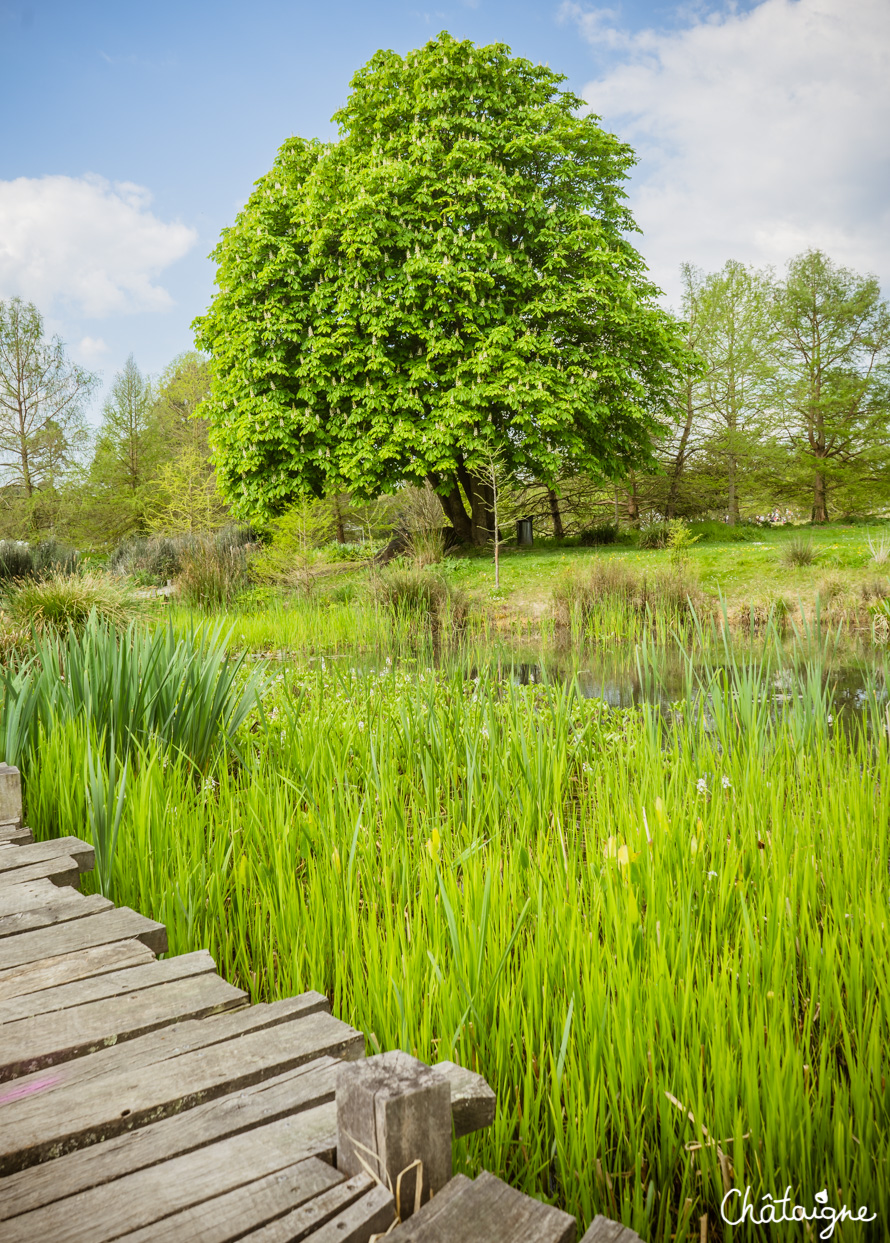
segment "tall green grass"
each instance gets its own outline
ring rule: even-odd
[[[707,1213],[712,1237],[732,1237],[719,1221],[719,1203],[729,1185],[782,1195],[787,1184],[802,1204],[827,1187],[833,1201],[867,1205],[885,1224],[890,1210],[888,1048],[890,769],[886,710],[876,679],[860,713],[840,729],[825,690],[826,668],[815,656],[801,688],[777,706],[774,689],[788,662],[775,644],[766,654],[727,650],[719,667],[689,666],[687,695],[667,714],[655,707],[617,711],[581,697],[572,682],[521,687],[510,676],[384,664],[373,673],[328,660],[284,668],[239,732],[240,767],[217,759],[196,783],[192,765],[157,733],[132,750],[114,868],[117,899],[167,923],[172,953],[208,946],[223,973],[263,1001],[314,987],[330,996],[335,1012],[367,1033],[369,1051],[399,1046],[428,1061],[448,1056],[483,1073],[499,1096],[496,1124],[457,1147],[457,1170],[490,1169],[525,1191],[561,1204],[586,1224],[597,1211],[621,1219],[651,1242],[699,1237],[700,1218]],[[86,714],[68,713],[26,758],[28,815],[41,833],[83,833],[88,817],[83,771],[92,726]]]

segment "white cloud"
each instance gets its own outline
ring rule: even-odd
[[[630,32],[621,28],[616,11],[564,4],[563,15],[575,21],[592,46],[606,53],[610,66],[581,92],[595,113],[641,157],[630,187],[630,203],[645,236],[638,242],[657,282],[676,299],[679,264],[687,259],[711,271],[729,258],[780,266],[807,246],[821,247],[838,261],[862,271],[873,271],[890,287],[890,5],[886,0],[764,0],[744,13],[731,4],[720,12],[691,16],[673,30]]]
[[[109,347],[104,339],[86,336],[81,339],[72,352],[76,358],[86,364],[91,365],[103,356],[108,353]]]
[[[151,196],[145,188],[129,183],[111,183],[93,174],[78,178],[55,175],[0,181],[0,297],[18,295],[37,304],[45,313],[62,306],[96,317],[125,312],[166,309],[173,304],[169,292],[156,282],[161,271],[187,253],[198,237],[195,231],[181,223],[162,221],[149,210]]]

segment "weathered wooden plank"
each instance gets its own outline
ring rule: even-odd
[[[73,890],[55,888],[58,897],[42,906],[0,916],[0,938],[56,925],[111,909],[114,903],[98,894],[83,895]],[[9,887],[14,891],[25,887],[18,885]]]
[[[156,953],[164,952],[168,946],[165,925],[149,919],[126,907],[119,907],[46,929],[23,933],[0,941],[0,971],[32,962],[37,962],[49,956],[73,952],[116,941],[135,939],[140,941]]]
[[[57,886],[47,877],[11,885],[0,886],[0,917],[15,914],[21,911],[39,909],[46,905],[67,897],[85,897],[77,889],[65,886],[61,887]]]
[[[382,1184],[376,1183],[369,1191],[311,1233],[312,1243],[367,1243],[373,1235],[386,1232],[395,1220],[395,1208],[392,1195]],[[256,1243],[267,1243],[262,1231],[246,1236]],[[476,1236],[471,1227],[462,1237],[462,1243],[471,1238],[475,1241]]]
[[[315,1157],[310,1157],[210,1199],[121,1237],[127,1243],[208,1243],[229,1243],[304,1205],[311,1210],[320,1195],[338,1188],[346,1179],[331,1166]]]
[[[11,1173],[175,1113],[323,1055],[352,1058],[363,1056],[365,1037],[321,1010],[294,1021],[261,1028],[262,1018],[256,1011],[273,1011],[286,1002],[169,1026],[125,1043],[23,1077],[0,1087],[0,1174]],[[219,1041],[220,1030],[238,1036],[237,1020],[249,1034]]]
[[[332,1106],[323,1106],[263,1126],[138,1171],[75,1197],[64,1199],[3,1222],[3,1243],[30,1243],[39,1238],[56,1243],[104,1243],[160,1222],[165,1218],[273,1174],[311,1156],[326,1142],[330,1126]],[[344,1177],[318,1159],[311,1168],[310,1179],[316,1194]],[[188,1233],[178,1237],[190,1241],[196,1237]]]
[[[494,1092],[482,1076],[450,1061],[440,1061],[432,1067],[434,1071],[443,1075],[448,1079],[451,1092],[451,1108],[455,1138],[459,1138],[489,1126],[494,1122],[496,1110],[496,1098]]]
[[[29,844],[34,840],[30,828],[22,826],[18,820],[7,823],[0,824],[0,844],[17,845],[24,845]]]
[[[80,883],[81,870],[76,859],[69,855],[63,854],[5,872],[0,873],[0,891],[25,883],[44,878],[48,879],[56,886],[70,886],[76,889]],[[0,854],[18,847],[0,847]]]
[[[90,844],[73,837],[65,837],[21,846],[13,846],[0,852],[0,879],[11,879],[4,874],[24,868],[52,861],[62,857],[74,858],[80,872],[92,870],[94,863],[94,850]]]
[[[582,1238],[581,1243],[642,1243],[639,1235],[621,1223],[598,1215],[593,1221]]]
[[[16,1078],[69,1059],[84,1056],[98,1049],[132,1039],[174,1022],[198,1018],[243,1006],[248,998],[245,992],[230,985],[214,973],[158,984],[151,989],[107,998],[51,1013],[4,1023],[0,1037],[0,1081]]]
[[[6,822],[16,820],[21,822],[22,810],[21,777],[17,767],[2,763],[0,767],[0,820]]]
[[[246,1236],[253,1243],[294,1243],[307,1238],[314,1239],[316,1232],[323,1226],[374,1189],[375,1181],[365,1174],[360,1174],[339,1183],[315,1198],[311,1202],[284,1215]],[[136,1243],[129,1239],[126,1243]]]
[[[470,1228],[474,1243],[576,1243],[576,1223],[574,1218],[517,1191],[491,1174],[484,1172],[473,1181],[468,1180],[450,1195],[437,1196],[388,1236],[392,1243],[462,1243]]]
[[[155,954],[139,941],[126,940],[50,957],[38,962],[32,962],[0,972],[0,1000],[26,995],[66,983],[155,961]]]
[[[115,971],[32,993],[6,1001],[3,1007],[3,1022],[9,1023],[79,1006],[152,988],[159,984],[216,973],[215,962],[207,950],[201,950],[160,960],[151,959],[140,966]]]
[[[324,1056],[270,1078],[153,1123],[0,1179],[0,1221],[117,1180],[125,1175],[285,1117],[325,1104],[329,1124],[319,1155],[332,1164],[336,1147],[336,1117],[334,1098],[338,1060]]]

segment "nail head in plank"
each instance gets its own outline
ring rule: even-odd
[[[53,956],[43,960],[0,972],[0,1000],[21,996],[73,981],[155,961],[154,953],[137,940],[126,940],[71,953]]]
[[[43,959],[50,955],[73,952],[116,941],[135,939],[140,941],[156,953],[164,952],[168,946],[165,925],[149,919],[126,907],[118,907],[100,913],[53,927],[4,938],[0,943],[0,971]]]
[[[207,950],[200,950],[159,960],[153,958],[142,965],[123,969],[46,989],[7,1001],[3,1009],[4,1022],[8,1023],[79,1006],[112,997],[129,995],[171,981],[216,973],[216,964]]]
[[[0,1043],[0,1081],[10,1080],[139,1036],[179,1021],[202,1018],[215,1013],[242,1007],[246,1004],[247,994],[224,981],[217,975],[209,974],[161,983],[149,990],[109,997],[52,1013],[4,1023]]]
[[[113,907],[113,903],[99,894],[83,895],[72,890],[56,889],[57,898],[48,902],[41,908],[26,910],[0,916],[0,938],[16,935],[23,932],[34,931],[109,910]],[[13,886],[18,890],[24,886]]]
[[[387,1238],[392,1243],[461,1243],[467,1236],[468,1223],[472,1223],[473,1243],[576,1243],[576,1220],[567,1214],[521,1193],[487,1172],[483,1172],[472,1182],[468,1180],[458,1191],[449,1196],[435,1197],[407,1222],[397,1227]]]
[[[0,1221],[117,1180],[124,1176],[226,1138],[321,1105],[329,1105],[330,1129],[320,1155],[331,1164],[335,1156],[336,1134],[334,1099],[338,1060],[324,1056],[270,1078],[213,1099],[190,1109],[84,1149],[76,1150],[47,1163],[11,1174],[0,1180]]]
[[[450,1086],[452,1119],[456,1139],[494,1124],[496,1109],[496,1095],[482,1076],[452,1062],[442,1060],[431,1068],[446,1077]]]
[[[0,1175],[35,1165],[194,1106],[321,1056],[354,1057],[362,1055],[365,1037],[328,1015],[318,1012],[294,1023],[287,1023],[184,1053],[176,1046],[175,1025],[128,1042],[119,1048],[108,1049],[40,1071],[0,1086],[4,1125],[0,1135]],[[204,1028],[224,1020],[249,1020],[254,1007],[233,1014],[213,1016],[190,1025]],[[152,1043],[152,1053],[139,1059],[139,1044]],[[106,1073],[109,1060],[119,1063],[112,1073]]]
[[[72,1199],[61,1200],[3,1223],[3,1243],[30,1243],[37,1238],[59,1243],[104,1243],[149,1226],[171,1215],[248,1184],[314,1155],[327,1144],[334,1116],[333,1105],[324,1105],[209,1145],[182,1156],[140,1170]],[[319,1159],[323,1175],[315,1180],[319,1191],[344,1177]],[[192,1239],[196,1236],[187,1234],[179,1238]]]
[[[12,846],[0,852],[0,876],[19,869],[54,860],[60,857],[72,857],[76,862],[80,872],[92,870],[94,864],[94,849],[90,844],[74,837],[64,837],[20,846]]]

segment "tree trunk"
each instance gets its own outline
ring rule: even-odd
[[[473,544],[479,547],[485,546],[493,536],[493,495],[491,486],[469,472],[463,464],[459,464],[457,470],[458,478],[463,488],[471,507],[471,537]]]
[[[817,471],[814,482],[814,494],[811,515],[811,521],[815,523],[827,523],[828,517],[826,476],[821,471]]]
[[[552,489],[548,488],[547,490],[555,537],[560,538],[564,538],[564,531],[559,504],[558,498],[556,494]]]
[[[633,472],[630,473],[630,486],[626,492],[626,510],[627,518],[630,523],[635,523],[639,518],[639,507],[636,482]]]
[[[665,514],[668,519],[674,518],[677,495],[680,479],[685,466],[686,456],[686,451],[694,417],[694,409],[691,384],[687,384],[686,395],[686,419],[674,463],[669,490],[665,507]]]
[[[334,495],[334,513],[336,528],[336,536],[338,544],[343,544],[347,543],[340,493]]]
[[[466,512],[457,482],[453,477],[446,479],[435,472],[428,472],[427,479],[436,491],[445,514],[460,541],[466,543],[473,543],[473,524]]]

